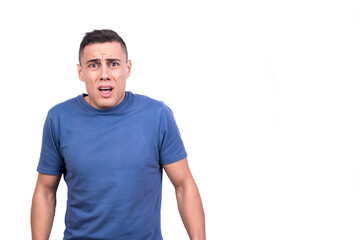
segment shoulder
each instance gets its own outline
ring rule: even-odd
[[[139,94],[135,94],[130,92],[128,93],[132,96],[132,100],[134,104],[140,107],[144,107],[148,109],[156,110],[160,111],[166,106],[163,101],[157,100],[153,98],[143,95]]]
[[[62,102],[55,105],[48,111],[48,115],[51,116],[55,117],[56,116],[60,116],[69,112],[76,109],[79,106],[78,101],[79,96],[72,98]]]

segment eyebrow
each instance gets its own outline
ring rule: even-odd
[[[109,62],[117,62],[115,61],[121,62],[121,60],[116,58],[107,58],[106,61]],[[86,64],[100,62],[100,59],[98,58],[96,59],[92,59],[87,61]]]
[[[110,62],[114,62],[118,61],[121,62],[121,60],[116,58],[107,58],[106,61]]]

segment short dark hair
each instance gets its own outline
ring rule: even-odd
[[[126,56],[126,62],[128,59],[128,54],[126,45],[122,38],[114,31],[109,29],[105,29],[101,30],[94,30],[91,32],[86,33],[80,45],[79,52],[79,62],[81,65],[81,58],[85,47],[90,44],[100,43],[111,42],[119,42]]]

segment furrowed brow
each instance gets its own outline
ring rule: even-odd
[[[95,63],[100,62],[100,59],[93,59],[89,60],[85,63],[87,64],[91,63]]]
[[[106,61],[111,62],[121,62],[121,60],[116,58],[107,58]]]

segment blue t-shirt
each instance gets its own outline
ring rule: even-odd
[[[44,127],[41,153],[37,171],[44,174],[54,175],[63,173],[65,181],[68,187],[68,197],[65,221],[66,228],[63,239],[68,240],[108,240],[157,240],[162,239],[160,220],[160,215],[162,184],[162,164],[168,164],[181,160],[187,156],[182,140],[171,110],[163,103],[141,95],[131,93],[127,91],[124,99],[119,105],[109,110],[98,110],[89,105],[84,99],[84,94],[57,105],[48,112]]]

